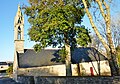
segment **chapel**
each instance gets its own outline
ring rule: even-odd
[[[24,46],[24,17],[21,10],[20,5],[18,5],[18,9],[14,20],[14,56],[13,71],[13,75],[16,80],[17,78],[17,76],[22,75],[28,75],[26,76],[32,75],[36,75],[37,72],[37,75],[41,76],[41,74],[46,76],[47,75],[53,75],[57,76],[57,70],[56,73],[54,72],[52,72],[53,67],[50,69],[49,70],[45,68],[49,68],[44,66],[50,66],[48,67],[59,65],[64,65],[64,63],[58,62],[56,62],[56,59],[59,59],[60,56],[58,54],[59,49],[43,49],[39,52],[37,53],[33,50],[35,49],[25,49]],[[98,61],[106,60],[108,59],[94,48],[89,47],[85,48],[81,47],[76,48],[73,52],[73,54],[71,58],[72,62],[72,64],[75,64],[83,62],[87,62]],[[45,67],[44,69],[42,68],[41,70],[41,67]],[[59,72],[58,68],[61,69],[58,67],[57,69]],[[50,71],[51,69],[51,73]],[[53,74],[54,73],[56,74]]]

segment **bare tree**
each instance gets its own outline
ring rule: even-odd
[[[112,18],[111,24],[111,28],[113,40],[115,47],[119,46],[120,44],[120,18],[117,14],[116,16]]]
[[[105,47],[109,61],[111,69],[112,75],[117,75],[119,74],[119,70],[117,64],[116,54],[116,50],[114,46],[114,44],[112,38],[111,27],[111,23],[110,8],[108,1],[109,2],[108,0],[107,2],[104,0],[91,0],[93,1],[92,3],[94,8],[98,8],[96,9],[100,11],[100,16],[101,14],[100,18],[101,18],[105,21],[103,21],[105,25],[105,27],[106,41],[100,33],[101,28],[100,30],[99,28],[95,23],[93,19],[93,16],[95,15],[92,15],[89,9],[87,2],[87,0],[82,0],[85,8],[86,13],[89,19],[93,29],[96,34],[103,45]],[[95,16],[94,18],[96,18]]]
[[[91,47],[93,47],[103,54],[106,55],[105,52],[105,50],[101,42],[97,36],[98,35],[95,34],[91,35],[92,41],[93,42],[88,45]]]

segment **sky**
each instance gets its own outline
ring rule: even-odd
[[[11,0],[13,1],[9,0],[0,0],[0,62],[3,61],[13,61],[14,55],[14,18],[16,14],[18,6],[19,2],[21,6],[24,4],[28,5],[26,4],[28,4],[27,0]],[[25,41],[24,46],[26,48],[32,48],[33,44],[33,41],[32,43],[29,39],[28,41],[29,37],[27,34],[27,31],[29,27],[29,25],[27,21],[27,17],[24,15],[25,20],[24,31],[25,31],[24,34]]]
[[[13,1],[9,0],[0,0],[0,62],[3,61],[13,61],[14,59],[14,18],[16,14],[18,6],[19,3],[22,7],[23,4],[28,5],[28,1],[26,0],[11,0]],[[27,30],[28,30],[30,26],[27,20],[27,16],[24,14],[25,23],[24,26],[24,37],[25,41],[24,44],[24,48],[32,48],[34,44],[34,42],[32,42],[29,40],[29,36],[27,34]],[[23,11],[22,11],[23,13],[25,12]]]
[[[28,5],[28,1],[26,0],[11,0],[13,1],[9,0],[0,0],[0,62],[3,61],[13,61],[14,57],[14,18],[16,14],[18,6],[19,3],[22,7],[23,4]],[[29,37],[27,34],[28,31],[26,30],[28,30],[30,26],[27,20],[27,16],[25,14],[24,16],[25,21],[24,28],[24,37],[25,41],[24,44],[24,48],[32,48],[34,44],[34,42],[31,42],[29,39],[28,41]],[[83,24],[88,27],[90,28],[91,26],[87,17],[85,17],[84,20]],[[22,11],[23,13],[25,12],[23,11]]]

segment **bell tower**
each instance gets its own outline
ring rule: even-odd
[[[18,5],[18,9],[14,20],[14,41],[15,51],[17,51],[19,53],[24,53],[24,18],[21,11],[20,6],[21,5]]]

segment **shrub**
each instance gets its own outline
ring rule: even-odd
[[[6,71],[6,72],[10,77],[13,73],[13,65],[11,65]]]

